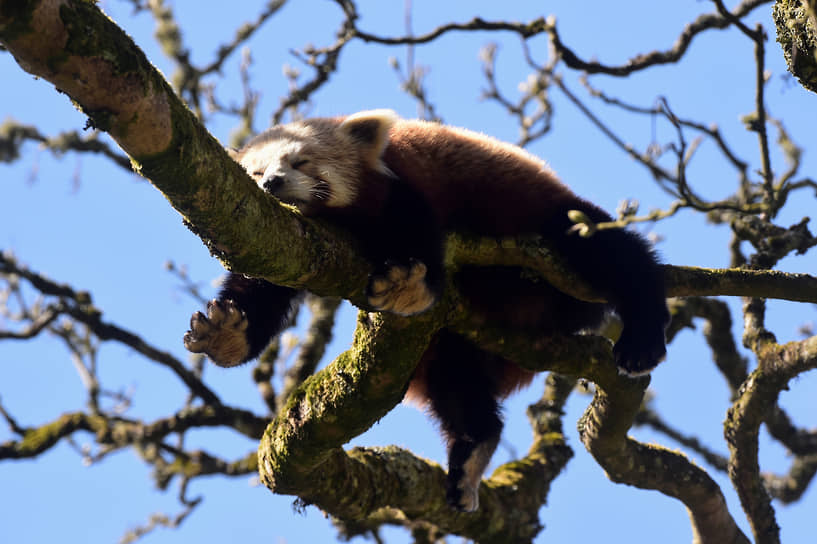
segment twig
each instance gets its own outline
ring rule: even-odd
[[[674,117],[680,125],[691,128],[705,134],[714,140],[716,144],[734,167],[744,176],[748,167],[748,163],[738,158],[725,141],[718,127],[713,125],[708,127],[692,120]],[[614,97],[610,97],[599,89],[592,86],[587,77],[583,77],[579,80],[587,88],[591,95],[610,105],[615,106],[629,112],[654,116],[659,115],[667,115],[664,107],[667,103],[665,98],[661,97],[659,102],[654,106],[646,107],[630,104]]]
[[[139,336],[116,325],[102,321],[100,310],[93,307],[90,295],[86,292],[76,291],[69,286],[57,283],[41,275],[20,267],[10,255],[0,252],[0,273],[15,274],[27,280],[34,287],[44,294],[60,297],[65,301],[70,301],[74,304],[65,304],[64,313],[89,327],[100,340],[115,340],[132,348],[146,357],[171,369],[192,391],[206,402],[218,405],[221,402],[214,392],[209,388],[177,359],[167,352],[158,349],[152,346]]]
[[[50,137],[42,134],[36,127],[21,124],[11,120],[6,120],[0,126],[0,162],[11,162],[19,158],[20,147],[27,140],[38,142],[56,156],[60,156],[68,151],[87,152],[101,154],[109,159],[119,167],[131,173],[133,172],[130,160],[127,156],[116,152],[107,144],[99,139],[99,133],[95,130],[86,136],[82,136],[76,131],[66,131]]]
[[[21,436],[23,436],[30,430],[26,428],[19,425],[14,418],[10,415],[1,402],[0,403],[0,414],[7,423],[10,429],[15,433]]]

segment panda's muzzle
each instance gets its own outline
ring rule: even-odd
[[[278,193],[282,188],[284,184],[285,180],[283,176],[276,175],[267,178],[263,181],[262,186],[265,191],[269,193],[274,195]]]

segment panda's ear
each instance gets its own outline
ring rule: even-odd
[[[234,148],[228,147],[223,148],[234,161],[238,162],[239,158],[240,151]]]
[[[353,140],[355,144],[361,147],[363,157],[373,165],[378,163],[388,143],[389,130],[399,118],[394,111],[387,109],[378,109],[356,113],[345,118],[338,127],[339,131]]]

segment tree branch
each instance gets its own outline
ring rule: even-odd
[[[87,136],[82,136],[76,131],[67,131],[51,137],[43,135],[36,127],[21,124],[9,119],[0,124],[0,162],[10,162],[15,160],[19,157],[21,145],[27,140],[36,141],[55,155],[59,156],[68,151],[88,152],[101,154],[123,169],[132,172],[131,164],[127,157],[114,151],[104,142],[99,140],[97,131]]]
[[[41,330],[60,314],[70,315],[77,321],[87,325],[100,340],[115,340],[135,350],[149,359],[169,368],[189,387],[191,391],[206,402],[217,405],[221,402],[215,393],[180,361],[172,355],[151,345],[139,336],[114,324],[103,321],[101,311],[94,307],[89,293],[75,290],[67,285],[57,283],[42,275],[20,266],[11,256],[0,251],[0,273],[24,278],[43,294],[59,297],[61,302],[56,305],[54,312],[46,313],[25,331],[17,334],[32,335]],[[0,340],[4,337],[15,337],[13,334],[0,332]]]
[[[775,406],[780,393],[792,378],[806,371],[817,368],[817,336],[803,341],[779,345],[770,340],[753,342],[753,348],[758,356],[758,367],[745,382],[739,396],[727,414],[724,431],[730,450],[729,475],[750,521],[757,542],[771,543],[780,541],[779,530],[770,498],[760,474],[758,462],[758,437],[760,424],[764,421],[771,407]]]
[[[568,67],[590,73],[601,73],[609,75],[623,77],[637,71],[646,69],[652,66],[677,62],[685,53],[692,41],[698,34],[711,29],[723,29],[729,27],[733,19],[743,17],[762,4],[768,3],[772,0],[745,0],[732,11],[732,17],[728,18],[716,13],[706,14],[700,16],[694,21],[686,26],[670,49],[663,51],[654,51],[633,57],[625,64],[617,66],[608,66],[595,61],[584,61],[562,42],[554,24],[547,27],[553,47]]]
[[[777,0],[774,5],[772,11],[777,31],[777,40],[781,45],[789,71],[794,75],[805,88],[817,94],[817,4],[812,0]]]
[[[78,431],[87,431],[95,434],[97,442],[111,446],[116,449],[141,443],[159,442],[171,433],[183,433],[191,428],[221,426],[229,427],[255,440],[260,437],[268,421],[255,415],[248,411],[224,406],[201,406],[178,413],[166,418],[147,423],[122,419],[110,419],[103,416],[76,412],[63,415],[54,421],[37,427],[17,428],[24,433],[21,440],[0,443],[0,459],[18,459],[35,457],[57,444],[60,439],[67,437]]]

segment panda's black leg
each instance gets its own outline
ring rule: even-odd
[[[448,444],[448,473],[446,485],[446,499],[453,508],[467,512],[475,511],[478,507],[478,494],[481,478],[497,446],[503,425],[499,413],[495,379],[491,377],[486,364],[490,364],[490,356],[459,337],[444,331],[437,337],[434,360],[429,362],[427,387],[432,415],[438,419]]]
[[[227,277],[217,298],[210,301],[207,306],[207,314],[196,312],[191,318],[190,329],[184,336],[185,347],[192,352],[205,353],[219,366],[234,366],[257,357],[275,335],[285,327],[300,294],[297,290],[272,284],[264,280],[252,278],[231,272]]]
[[[620,372],[632,375],[645,374],[654,368],[665,355],[665,328],[669,319],[666,303],[663,271],[652,249],[645,239],[635,232],[624,229],[602,229],[586,238],[570,231],[572,224],[565,210],[551,219],[546,228],[546,233],[572,268],[593,287],[606,297],[621,318],[624,326],[622,334],[614,348],[614,357]],[[612,219],[605,213],[589,204],[582,210],[595,222],[603,222]]]
[[[366,225],[359,229],[366,251],[375,266],[367,287],[368,301],[375,309],[389,311],[402,315],[412,315],[427,310],[440,296],[444,279],[443,262],[443,233],[438,221],[428,203],[421,194],[406,184],[396,181],[392,185],[379,222],[376,226]]]

